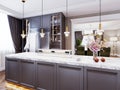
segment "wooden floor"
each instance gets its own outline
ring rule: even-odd
[[[6,85],[5,80],[5,72],[3,71],[1,72],[0,73],[0,90],[8,90],[6,89],[5,88]]]
[[[35,90],[33,89],[27,88],[22,86],[14,85],[16,84],[6,82],[5,79],[5,73],[6,72],[2,71],[0,73],[0,90]]]

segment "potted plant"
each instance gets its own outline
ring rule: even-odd
[[[81,46],[82,40],[80,39],[76,39],[76,44],[75,45],[76,49],[76,53],[74,54],[79,55],[84,55],[85,53],[84,48],[85,47]]]

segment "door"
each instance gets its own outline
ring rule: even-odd
[[[120,90],[118,83],[120,83],[120,75],[118,71],[114,70],[105,69],[95,68],[89,67],[85,67],[85,72],[84,79],[85,77],[84,81],[85,80],[84,86],[85,84],[85,90]]]
[[[21,60],[20,65],[20,84],[30,87],[34,88],[35,86],[35,64],[34,60],[30,61],[31,60]]]
[[[43,62],[38,61],[36,64],[36,78],[37,82],[36,80],[37,86],[37,90],[56,90],[56,64],[53,63]]]
[[[19,60],[17,59],[11,58],[13,59],[9,58],[6,58],[5,66],[6,70],[5,69],[6,80],[9,81],[17,83],[19,82]]]
[[[57,90],[83,90],[83,67],[78,66],[66,65],[58,64],[57,71]]]

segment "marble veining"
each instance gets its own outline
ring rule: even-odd
[[[66,64],[81,66],[87,66],[92,67],[103,68],[107,69],[120,70],[120,58],[117,58],[105,57],[106,61],[104,62],[99,61],[98,63],[97,63],[93,61],[93,57],[91,56],[85,56],[69,55],[63,54],[47,53],[40,53],[28,52],[24,52],[26,53],[11,54],[6,56],[6,57],[11,58],[23,59],[28,60],[42,61],[47,62],[57,63]],[[98,57],[99,59],[102,57]]]

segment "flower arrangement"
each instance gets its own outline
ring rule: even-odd
[[[102,43],[99,39],[96,39],[96,41],[92,41],[89,45],[89,49],[93,52],[93,59],[95,62],[99,62],[99,60],[101,60],[101,62],[105,62],[105,58],[101,57],[103,58],[100,59],[96,56],[98,56],[98,50],[99,52],[102,46],[103,41]]]
[[[96,52],[100,51],[101,46],[97,41],[92,41],[89,45],[89,49],[94,53],[98,53]]]

